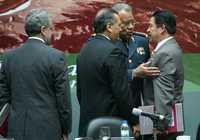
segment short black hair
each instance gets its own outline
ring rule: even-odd
[[[94,19],[93,24],[94,31],[97,35],[97,33],[102,33],[106,30],[106,26],[110,23],[110,24],[114,24],[116,21],[116,19],[114,15],[117,14],[118,16],[118,13],[114,10],[106,8],[102,9],[96,14],[96,15]]]
[[[152,15],[153,16],[155,20],[155,24],[158,26],[159,26],[165,25],[166,31],[167,29],[168,34],[173,35],[176,33],[176,19],[174,15],[173,16],[172,12],[165,10],[159,10],[155,11]]]

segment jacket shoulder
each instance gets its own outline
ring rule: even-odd
[[[148,45],[149,41],[148,35],[144,33],[140,32],[134,32],[133,35],[134,39],[140,42],[141,43],[146,43],[144,44]]]
[[[146,38],[149,36],[145,33],[141,32],[133,32],[133,35]]]
[[[49,53],[52,54],[57,55],[61,55],[65,53],[55,48],[48,47]]]

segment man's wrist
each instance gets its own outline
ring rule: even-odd
[[[136,69],[133,69],[132,72],[132,79],[136,78],[137,76]]]
[[[68,140],[68,135],[64,134],[63,135],[63,140]]]

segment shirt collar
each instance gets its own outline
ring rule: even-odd
[[[111,40],[110,37],[107,36],[107,35],[100,33],[98,34],[104,37],[109,40]]]
[[[36,37],[30,37],[27,39],[34,39],[42,41],[44,44],[45,42],[42,38]]]
[[[134,36],[131,36],[131,37],[127,42],[123,41],[120,37],[119,39],[125,46],[125,47],[129,48],[128,47],[130,43],[135,41],[135,40]]]
[[[169,36],[171,37],[166,38],[159,42],[154,50],[155,53],[164,43],[173,38],[173,36]]]
[[[134,42],[135,41],[134,36],[131,36],[130,40]]]

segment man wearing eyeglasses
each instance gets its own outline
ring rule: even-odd
[[[136,106],[141,106],[141,95],[143,92],[143,78],[146,77],[153,77],[159,75],[159,71],[157,67],[148,67],[148,65],[147,61],[150,57],[149,44],[147,37],[142,33],[136,33],[135,34],[134,29],[136,22],[133,15],[132,11],[133,11],[131,6],[127,4],[123,3],[118,3],[114,5],[113,5],[112,9],[118,12],[119,15],[122,22],[122,27],[120,34],[120,39],[117,43],[116,46],[122,49],[122,51],[127,57],[126,56],[127,59],[125,63],[128,63],[128,74],[129,86],[132,91],[133,99],[136,104]],[[134,132],[135,136],[139,136],[139,131],[138,127],[134,127]],[[137,126],[138,124],[138,118],[135,117],[135,123],[131,125]]]

